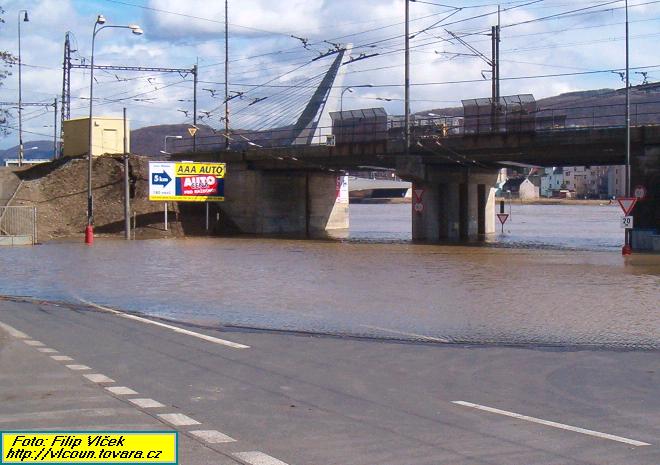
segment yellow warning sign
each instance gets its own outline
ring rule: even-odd
[[[191,137],[194,137],[195,135],[198,130],[198,128],[194,127],[190,127],[189,126],[188,131]]]

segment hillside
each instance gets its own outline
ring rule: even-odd
[[[566,125],[593,125],[600,126],[625,124],[625,89],[600,89],[594,90],[571,92],[537,100],[537,117],[566,116]],[[660,83],[631,87],[631,124],[660,124]],[[415,113],[422,117],[430,113],[452,116],[463,116],[463,107],[451,107],[449,108],[439,108]]]
[[[23,181],[11,205],[37,206],[38,216],[38,234],[40,243],[57,238],[82,237],[87,221],[86,215],[87,203],[87,162],[83,159],[62,159],[56,161],[15,170],[16,175]],[[188,206],[170,202],[170,231],[164,231],[162,203],[148,201],[148,157],[131,155],[129,163],[131,192],[131,208],[137,227],[135,233],[135,238],[179,237],[204,233],[203,205]],[[124,224],[123,189],[124,165],[119,157],[104,156],[94,159],[93,180],[95,231],[97,236],[123,236]]]

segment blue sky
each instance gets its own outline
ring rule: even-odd
[[[346,66],[345,85],[368,85],[345,95],[345,109],[384,106],[392,115],[403,112],[403,0],[279,0],[230,0],[230,90],[247,94],[231,101],[235,127],[266,127],[279,121],[277,116],[294,112],[304,103],[305,89],[318,81],[309,80],[328,66],[332,58],[309,62],[334,46],[329,43],[356,44],[352,57],[377,54]],[[221,127],[224,51],[224,2],[201,0],[37,0],[1,1],[7,23],[0,27],[3,48],[17,52],[16,16],[19,9],[29,9],[31,21],[22,25],[24,101],[48,102],[61,93],[61,69],[64,32],[71,30],[76,38],[76,59],[88,58],[95,14],[103,13],[111,24],[139,23],[146,32],[141,38],[119,29],[101,31],[98,37],[95,62],[103,64],[189,68],[199,59],[200,73],[199,108],[211,114],[206,120],[214,127]],[[600,0],[501,1],[502,45],[502,94],[531,93],[540,98],[568,91],[623,86],[619,76],[611,72],[538,78],[547,74],[585,73],[624,67],[624,2]],[[490,83],[481,76],[487,65],[456,40],[448,40],[451,30],[486,55],[490,55],[489,27],[496,23],[496,2],[491,0],[447,1],[428,0],[411,3],[413,111],[459,105],[462,98],[489,97]],[[173,74],[96,72],[95,96],[99,114],[119,114],[126,105],[134,127],[190,121],[192,76]],[[660,80],[660,53],[657,49],[660,1],[630,0],[631,36],[631,66],[649,66],[647,80]],[[24,112],[25,140],[42,139],[52,131],[52,113],[32,108]],[[88,105],[89,81],[88,71],[74,70],[72,78],[72,116],[84,116]],[[0,100],[17,100],[17,71],[0,86]],[[17,144],[16,130],[0,141],[0,149]],[[630,73],[633,83],[641,83],[644,76]],[[311,44],[305,49],[302,39]]]

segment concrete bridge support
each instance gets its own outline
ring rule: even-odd
[[[320,237],[332,230],[349,230],[348,194],[342,196],[340,186],[341,179],[335,173],[317,172],[253,170],[245,162],[228,163],[225,181],[225,202],[220,204],[222,226],[232,225],[232,229],[242,233],[270,235],[287,235],[305,237]]]
[[[416,175],[412,176],[412,172],[405,173],[402,168],[399,173],[400,176],[412,178],[413,186],[412,239],[423,241],[446,241],[475,240],[495,232],[495,186],[497,178],[497,171],[488,169],[465,168],[457,169],[425,165],[422,170],[416,170]]]
[[[646,190],[646,198],[638,200],[632,213],[634,224],[631,240],[633,251],[660,251],[660,145],[646,145],[641,153],[635,154],[632,160],[631,184],[633,190],[640,185]]]

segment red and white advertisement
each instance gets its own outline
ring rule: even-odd
[[[187,195],[194,196],[204,196],[217,194],[218,188],[217,180],[215,176],[189,176],[181,178],[182,193],[185,197]]]

